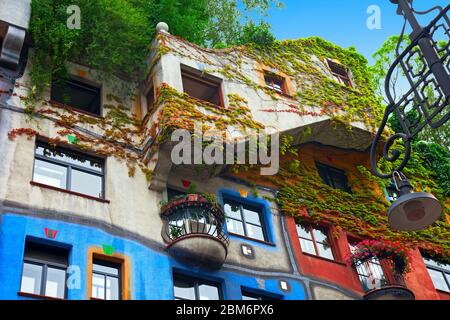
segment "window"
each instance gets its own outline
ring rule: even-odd
[[[104,198],[104,160],[61,148],[52,149],[49,145],[42,143],[37,143],[35,153],[35,160],[33,176],[33,182],[39,183],[58,188],[67,190],[86,195],[98,198]]]
[[[22,273],[21,285],[20,292],[50,297],[65,299],[66,273],[68,265],[68,250],[56,247],[35,243],[30,241],[26,241]]]
[[[349,188],[348,183],[347,177],[345,171],[325,165],[321,163],[317,162],[316,164],[318,171],[319,175],[324,183],[335,189],[339,189],[350,193],[351,189]]]
[[[328,65],[335,80],[340,83],[349,87],[352,87],[352,83],[349,76],[348,69],[344,66],[338,63],[334,62],[330,60],[327,60],[328,64]]]
[[[93,259],[92,276],[92,298],[106,300],[121,300],[121,265],[117,263],[112,263],[107,261],[103,261],[98,259]]]
[[[429,257],[424,254],[423,258],[429,274],[431,278],[436,289],[448,292],[450,292],[450,264],[446,264],[438,262]]]
[[[153,85],[152,85],[149,90],[146,96],[147,102],[147,111],[149,112],[153,109],[155,101],[155,96],[154,89]]]
[[[184,92],[194,98],[204,101],[208,102],[215,105],[222,106],[221,85],[221,79],[215,77],[210,75],[205,74],[195,69],[185,66],[181,66],[181,70]]]
[[[224,210],[226,218],[227,230],[232,233],[258,240],[264,241],[268,241],[264,223],[264,219],[262,209],[257,207],[241,203],[227,199],[224,199]]]
[[[271,296],[267,294],[259,293],[254,292],[243,289],[242,292],[242,300],[252,301],[271,300],[279,300],[279,298],[276,298]]]
[[[58,102],[62,104],[67,104],[79,110],[100,116],[101,114],[101,89],[73,79],[67,79],[64,84],[53,83],[51,87],[51,100]]]
[[[374,289],[380,288],[386,285],[387,281],[380,262],[378,258],[374,257],[368,260],[356,267],[356,270],[361,283],[365,292]],[[356,250],[356,241],[349,242],[350,249],[352,253]]]
[[[174,274],[174,296],[175,300],[222,300],[221,287],[219,283],[192,278],[182,275]]]
[[[280,93],[285,93],[285,82],[284,78],[273,74],[267,74],[267,72],[264,76],[266,87],[272,90],[276,91]]]
[[[303,252],[332,260],[334,260],[334,256],[331,248],[331,244],[328,235],[328,231],[326,228],[318,227],[313,227],[308,224],[301,223],[297,225],[297,231],[301,246]]]
[[[185,192],[170,188],[167,188],[167,195],[168,201],[181,198],[187,195],[187,193]]]

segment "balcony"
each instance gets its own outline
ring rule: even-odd
[[[415,300],[415,296],[413,292],[407,288],[404,280],[403,276],[392,276],[387,278],[383,277],[378,279],[368,279],[362,282],[363,287],[366,292],[364,296],[363,296],[365,300]]]
[[[223,228],[224,222],[224,214],[221,208],[213,201],[201,195],[195,194],[190,194],[182,198],[173,200],[166,204],[161,209],[161,216],[164,222],[162,232],[162,236],[166,243],[169,254],[181,262],[189,264],[193,266],[211,269],[219,269],[223,264],[227,256],[229,240],[227,235]]]

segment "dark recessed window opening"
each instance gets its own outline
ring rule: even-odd
[[[301,248],[303,252],[329,259],[334,261],[334,257],[328,233],[328,229],[321,227],[313,227],[312,225],[301,223],[296,225],[297,229],[297,233],[300,241]]]
[[[74,108],[96,115],[101,115],[101,89],[98,87],[92,86],[76,80],[70,79],[67,79],[64,84],[53,83],[51,87],[51,100],[55,101],[59,103],[68,105]]]
[[[348,185],[348,180],[345,171],[316,162],[317,169],[320,176],[324,183],[335,189],[339,189],[350,193],[352,191]]]
[[[199,71],[189,67],[181,66],[181,72],[184,92],[190,96],[199,100],[205,101],[215,105],[222,106],[221,85],[222,80],[211,75],[205,74]]]
[[[361,283],[364,290],[367,291],[378,288],[380,288],[387,284],[387,281],[379,259],[374,257],[361,264],[356,267],[356,270]],[[357,241],[350,241],[349,244],[351,253],[355,253]]]
[[[183,191],[175,190],[177,189],[167,188],[167,195],[168,201],[174,200],[175,199],[179,199],[187,195],[187,193]]]
[[[59,147],[55,149],[44,143],[39,142],[36,146],[33,176],[33,182],[39,183],[50,186],[102,199],[104,198],[104,159],[94,157]]]
[[[106,300],[121,300],[121,264],[117,263],[113,263],[108,261],[104,261],[99,259],[94,259],[92,269],[92,298]]]
[[[252,292],[248,290],[242,289],[242,300],[252,301],[256,301],[273,300],[279,300],[279,298],[276,298],[268,294],[258,293]]]
[[[68,250],[66,249],[36,243],[26,240],[24,256],[20,292],[50,297],[64,299],[66,295],[66,273],[68,265]]]
[[[222,300],[221,285],[218,283],[201,279],[193,278],[175,273],[173,276],[174,284],[174,300]]]
[[[263,212],[261,208],[242,203],[228,199],[224,199],[224,213],[225,211],[227,229],[229,232],[262,241],[268,241]]]
[[[436,289],[448,292],[450,292],[450,264],[446,263],[439,262],[424,254],[423,253],[423,258],[428,272]]]
[[[155,87],[151,86],[148,92],[146,97],[147,99],[147,111],[149,112],[153,109],[155,102],[155,97],[154,88]]]
[[[265,74],[264,77],[267,88],[276,91],[280,93],[285,93],[285,79],[282,77],[276,75],[270,74]]]
[[[340,83],[347,86],[352,87],[352,83],[349,76],[348,69],[344,66],[330,60],[327,60],[328,64],[328,65],[335,80]]]

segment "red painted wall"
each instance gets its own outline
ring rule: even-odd
[[[357,274],[352,270],[354,269],[345,263],[345,258],[349,253],[349,249],[345,235],[344,233],[337,239],[331,239],[333,249],[339,249],[332,251],[336,257],[336,260],[334,261],[306,254],[303,255],[297,233],[295,220],[291,217],[286,217],[286,226],[291,238],[291,242],[299,270],[302,274],[328,281],[339,285],[358,294],[363,294],[363,290]],[[332,227],[329,233],[333,232]]]
[[[308,276],[331,282],[341,287],[361,295],[365,294],[362,287],[355,269],[347,264],[345,260],[349,256],[350,252],[347,236],[345,232],[338,232],[339,238],[330,237],[334,255],[336,259],[333,261],[319,257],[303,253],[297,233],[295,220],[291,217],[285,217],[287,228],[298,267],[301,273]],[[450,293],[436,290],[430,277],[419,250],[417,249],[410,252],[413,269],[406,277],[405,282],[407,287],[414,292],[417,300],[450,300]],[[337,232],[333,226],[328,226],[330,235]]]

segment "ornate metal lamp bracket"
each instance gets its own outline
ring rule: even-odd
[[[405,21],[396,50],[396,59],[387,73],[385,84],[385,90],[388,103],[384,116],[371,148],[371,161],[373,173],[382,178],[391,178],[395,171],[399,172],[404,169],[411,155],[411,141],[421,130],[427,126],[435,129],[441,126],[450,119],[450,20],[448,15],[450,4],[444,8],[437,6],[423,12],[415,11],[412,6],[413,0],[389,0],[393,3],[398,5],[398,13],[404,16]],[[395,163],[403,153],[403,158],[390,173],[379,172],[377,165],[377,149],[388,120],[391,114],[395,114],[402,128],[402,133],[397,133],[389,137],[384,147],[382,156],[387,162]],[[405,76],[410,89],[398,99],[391,91],[392,78],[395,71],[400,71]],[[433,11],[440,11],[437,15],[426,27],[422,27],[417,20],[415,14],[422,15]],[[413,30],[409,36],[411,43],[400,53],[400,49],[406,26],[407,21]],[[393,145],[398,140],[403,140],[405,150],[401,151]],[[415,114],[414,119],[409,119],[408,115],[413,110]],[[444,38],[437,39],[438,34]]]

